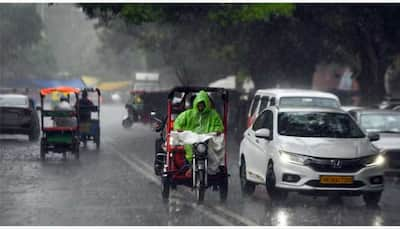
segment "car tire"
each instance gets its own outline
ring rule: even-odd
[[[381,196],[382,192],[380,191],[378,192],[365,192],[363,195],[363,199],[367,206],[373,206],[371,207],[377,206],[381,198]]]
[[[242,159],[239,171],[240,178],[240,182],[242,194],[244,196],[248,196],[253,194],[255,190],[256,186],[256,184],[247,180],[246,175],[246,164],[244,159]]]
[[[283,201],[287,199],[288,195],[288,191],[281,189],[277,188],[276,185],[276,178],[274,170],[273,162],[272,161],[268,163],[268,164],[266,176],[266,188],[271,200],[276,201]]]

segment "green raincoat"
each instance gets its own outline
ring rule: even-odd
[[[213,132],[223,132],[224,128],[223,123],[219,115],[215,109],[211,108],[210,100],[206,92],[202,90],[198,94],[194,100],[193,104],[193,108],[185,111],[178,115],[174,123],[174,129],[176,130],[191,131],[200,134],[208,133]],[[192,162],[193,153],[192,152],[192,145],[185,145],[185,158],[190,162]],[[201,102],[205,102],[205,108],[201,113],[196,106]]]

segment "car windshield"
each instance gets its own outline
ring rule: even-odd
[[[337,108],[339,107],[339,103],[334,99],[330,98],[312,97],[284,97],[280,98],[279,106],[282,107],[322,107],[333,108]]]
[[[290,136],[307,137],[316,137],[339,138],[363,138],[366,136],[364,134],[353,120],[349,115],[340,113],[324,112],[280,112],[278,118],[278,131],[280,135]]]
[[[21,106],[27,106],[28,104],[28,100],[26,98],[22,97],[18,97],[2,96],[0,94],[0,107]]]
[[[397,113],[386,113],[388,114],[380,113],[374,113],[370,114],[362,114],[360,118],[360,126],[368,132],[391,132],[400,133],[400,113],[396,114]]]

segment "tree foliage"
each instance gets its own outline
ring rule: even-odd
[[[40,75],[49,73],[55,71],[56,65],[48,43],[45,37],[42,36],[42,31],[43,25],[41,19],[36,10],[36,6],[32,4],[3,4],[0,8],[0,66],[1,70],[0,74],[2,78],[9,78],[14,77],[21,78],[30,75]]]
[[[185,78],[193,79],[193,76],[202,77],[207,81],[225,74],[248,73],[256,82],[257,87],[268,87],[280,84],[291,86],[311,87],[312,74],[318,63],[340,63],[351,66],[356,73],[355,75],[359,80],[366,102],[375,102],[371,99],[380,98],[384,93],[384,73],[400,50],[397,41],[400,37],[399,21],[400,13],[399,5],[384,4],[274,4],[265,4],[125,4],[109,6],[83,5],[85,12],[90,16],[100,18],[100,24],[106,26],[116,17],[124,20],[129,27],[135,28],[131,35],[135,37],[138,45],[145,50],[151,50],[161,53],[166,64],[174,66],[178,75],[183,74]],[[205,74],[213,77],[204,78]]]

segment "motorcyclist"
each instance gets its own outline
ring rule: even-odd
[[[54,117],[55,126],[60,127],[72,127],[76,126],[76,118],[74,117]],[[74,110],[73,106],[69,103],[68,99],[65,95],[61,95],[60,98],[59,103],[55,106],[54,110],[57,111],[72,111]]]
[[[178,115],[174,123],[174,129],[178,131],[191,131],[200,134],[215,132],[218,134],[222,133],[224,130],[224,126],[222,121],[219,115],[214,108],[211,107],[210,99],[205,91],[201,90],[194,99],[192,108],[185,111]],[[191,164],[193,158],[192,145],[185,145],[185,158],[187,163]],[[191,168],[186,171],[185,175],[188,176],[192,173]]]

